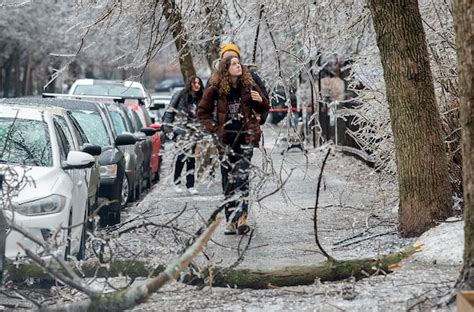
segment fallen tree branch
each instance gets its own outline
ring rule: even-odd
[[[280,287],[284,286],[307,285],[313,284],[316,279],[323,281],[332,281],[345,279],[353,276],[359,279],[381,272],[390,273],[393,266],[421,249],[419,245],[412,245],[401,251],[378,257],[337,261],[327,261],[320,263],[305,265],[283,267],[263,270],[251,269],[232,269],[215,267],[210,270],[201,271],[199,277],[190,272],[181,280],[186,283],[192,281],[191,284],[201,284],[212,275],[212,285],[218,287],[230,287],[261,289],[267,289],[271,285]],[[115,260],[109,264],[110,270],[96,262],[85,262],[79,267],[83,272],[84,277],[112,277],[116,276],[145,277],[156,276],[165,270],[165,266],[152,267],[147,263],[137,260],[133,261]],[[16,268],[10,263],[8,267],[10,277],[37,278],[49,278],[37,265],[22,265]]]
[[[358,240],[344,244],[333,247],[333,249],[341,248],[356,244],[376,237],[387,235],[394,235],[399,233],[396,231],[387,231],[389,232],[379,233],[375,234]]]
[[[321,251],[324,256],[329,260],[327,261],[336,261],[335,259],[326,252],[322,246],[319,241],[318,235],[317,224],[317,212],[319,197],[321,183],[323,171],[329,155],[331,150],[331,148],[329,148],[322,163],[319,176],[318,179],[317,187],[316,192],[317,190],[314,209],[314,216],[313,220],[314,230],[315,241],[318,247]]]
[[[104,294],[98,298],[94,298],[72,304],[43,307],[42,311],[61,311],[65,310],[72,311],[120,311],[132,308],[146,301],[149,296],[157,291],[169,282],[177,278],[182,271],[187,268],[192,259],[203,249],[222,220],[218,218],[206,228],[206,229],[182,255],[166,267],[163,271],[159,273],[157,277],[152,279],[146,283],[131,288]]]

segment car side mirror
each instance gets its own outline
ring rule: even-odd
[[[121,134],[117,136],[115,140],[115,145],[117,146],[128,145],[132,145],[136,143],[136,139],[134,135],[130,134]]]
[[[146,127],[139,130],[144,133],[145,133],[146,136],[150,136],[154,135],[157,131],[156,129],[150,127]]]
[[[91,168],[95,163],[95,158],[91,155],[87,153],[79,151],[70,151],[67,156],[66,165],[62,167],[64,170],[71,169],[80,169]]]
[[[82,148],[82,152],[84,152],[90,155],[95,156],[99,156],[102,152],[102,148],[98,145],[91,144],[87,144]]]
[[[157,123],[154,123],[149,126],[157,131],[160,131],[161,129],[161,124]]]

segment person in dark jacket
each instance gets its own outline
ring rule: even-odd
[[[231,56],[236,56],[241,60],[240,49],[238,45],[234,43],[226,43],[221,46],[220,51],[219,50],[220,59],[214,60],[213,65],[213,70],[217,71],[221,60],[226,57]],[[258,75],[256,66],[254,65],[247,64],[245,68],[248,68],[253,79],[255,83],[260,89],[262,91],[262,95],[269,101],[270,98],[265,84],[259,75]],[[257,116],[261,125],[263,125],[267,118],[268,112],[263,115]],[[210,80],[207,80],[206,88],[210,87]]]
[[[225,234],[246,234],[250,229],[247,223],[249,187],[249,171],[253,154],[253,148],[261,138],[261,130],[257,115],[269,111],[269,102],[253,79],[248,69],[240,63],[239,56],[229,56],[222,59],[217,70],[211,77],[211,86],[205,91],[198,108],[198,117],[201,124],[206,130],[217,135],[219,142],[219,152],[221,160],[221,167],[223,190],[226,197],[225,214],[227,222]],[[238,193],[240,193],[239,200],[235,199]]]
[[[174,178],[175,188],[176,192],[182,192],[181,183],[181,174],[186,162],[186,186],[189,193],[193,195],[198,193],[194,186],[195,182],[195,152],[196,144],[194,138],[198,124],[197,117],[197,108],[203,94],[203,84],[201,79],[197,76],[191,76],[184,89],[174,95],[171,100],[168,108],[163,118],[163,128],[166,136],[174,141],[181,143],[176,145],[181,147],[176,159]]]

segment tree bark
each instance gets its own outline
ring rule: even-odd
[[[433,81],[426,42],[417,0],[396,0],[392,1],[368,0],[371,11],[383,68],[392,127],[395,145],[400,197],[399,209],[400,229],[403,236],[408,237],[418,236],[439,221],[449,216],[451,207],[451,186],[449,182],[447,159],[442,134],[441,119],[436,102]]]
[[[420,250],[420,246],[415,245],[408,247],[402,251],[375,258],[370,258],[339,261],[330,261],[314,264],[260,270],[246,269],[231,269],[215,267],[210,275],[208,271],[201,272],[201,276],[197,276],[190,272],[184,277],[183,281],[192,284],[204,283],[212,275],[212,286],[223,287],[229,286],[241,288],[264,289],[273,286],[281,286],[310,285],[317,279],[324,281],[332,281],[345,279],[351,277],[362,278],[379,272],[390,273],[392,266],[396,265],[402,260]],[[157,276],[165,270],[166,266],[153,267],[149,264],[138,260],[116,260],[108,265],[109,269],[94,261],[83,262],[76,272],[84,277],[105,277],[128,276],[133,278],[140,277],[150,277]],[[14,281],[23,280],[27,278],[34,278],[46,280],[51,279],[39,266],[33,264],[17,266],[8,264],[9,278]]]
[[[166,19],[170,26],[179,58],[180,67],[184,81],[187,82],[190,77],[196,74],[195,68],[194,68],[191,50],[188,40],[187,31],[182,21],[182,17],[180,12],[174,0],[163,0],[163,11]]]
[[[464,231],[465,239],[463,268],[461,274],[461,289],[474,290],[474,179],[473,175],[474,169],[474,151],[473,147],[474,139],[474,48],[474,11],[472,0],[454,0],[454,13],[458,67],[458,71],[460,87],[460,121],[462,129],[462,147],[463,169],[464,207],[464,212],[465,226]]]
[[[6,97],[10,97],[11,92],[12,78],[12,58],[13,57],[9,56],[4,64],[3,68],[5,73],[4,78],[3,90],[4,92],[3,96]]]
[[[14,93],[15,97],[20,97],[22,94],[22,90],[21,85],[22,87],[21,80],[21,74],[20,57],[20,53],[16,48],[14,51],[14,73],[15,71],[14,80]]]
[[[205,8],[206,18],[208,25],[209,36],[210,40],[206,46],[206,59],[211,70],[214,71],[213,65],[213,61],[219,58],[220,42],[220,36],[223,32],[223,27],[221,19],[224,13],[223,5],[222,0],[212,1],[206,0],[202,0],[202,6]]]
[[[27,63],[26,63],[23,77],[24,77],[23,85],[24,85],[23,95],[28,96],[26,95],[31,95],[30,89],[31,85],[31,73],[32,57],[31,52],[28,51],[27,54]]]

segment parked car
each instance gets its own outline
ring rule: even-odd
[[[179,78],[169,78],[171,79],[166,79],[162,81],[155,86],[155,91],[158,92],[169,92],[170,94],[177,89],[183,89],[185,85],[183,79]]]
[[[158,95],[152,95],[151,98],[152,103],[150,107],[148,107],[149,112],[156,122],[162,122],[162,119],[167,108],[171,100],[171,95],[167,94],[162,94]]]
[[[120,151],[119,146],[130,145],[135,145],[136,139],[132,134],[121,134],[117,135],[110,121],[107,110],[103,103],[64,98],[59,95],[54,95],[62,100],[55,102],[55,105],[62,107],[71,112],[81,126],[90,142],[102,147],[102,153],[99,158],[100,168],[100,179],[99,198],[100,202],[109,201],[109,203],[100,209],[99,213],[100,217],[100,225],[105,226],[120,223],[120,211],[122,206],[127,203],[130,190],[127,179],[125,179],[125,167],[126,161],[123,153]],[[46,96],[54,96],[52,95],[43,95]]]
[[[152,180],[156,181],[159,180],[161,161],[161,148],[162,144],[161,137],[161,129],[159,124],[153,122],[151,117],[147,109],[141,105],[138,101],[132,99],[124,100],[124,106],[130,108],[131,110],[136,112],[139,118],[139,122],[142,128],[152,128],[156,131],[151,137],[152,149],[151,164],[151,168]]]
[[[46,109],[0,104],[0,165],[7,181],[16,175],[20,183],[15,193],[10,192],[11,205],[3,200],[2,207],[7,218],[24,229],[36,239],[43,243],[54,240],[65,257],[75,255],[79,258],[84,257],[85,247],[88,194],[86,173],[85,168],[89,168],[94,165],[95,161],[94,157],[84,152],[72,150],[63,129],[53,115]],[[20,233],[14,230],[9,232],[6,241],[5,257],[12,259],[25,255],[23,247],[39,254],[45,251],[40,246]],[[3,192],[7,192],[6,183],[3,183]]]
[[[15,98],[1,99],[0,104],[19,105],[33,107],[40,107],[44,110],[48,110],[54,117],[62,128],[72,149],[85,152],[95,157],[96,161],[93,167],[87,170],[88,184],[88,214],[91,215],[96,209],[98,205],[98,198],[100,182],[100,171],[99,156],[102,151],[101,147],[90,143],[82,128],[74,117],[69,112],[62,108],[55,106],[55,104],[58,99],[49,99],[34,97],[27,97],[23,98]]]
[[[72,85],[69,91],[69,95],[78,95],[101,96],[131,97],[143,98],[145,107],[149,107],[151,104],[151,98],[145,87],[140,82],[130,81],[110,80],[88,79],[77,79]]]
[[[117,134],[122,134],[126,133],[133,134],[137,140],[134,146],[130,145],[120,147],[125,156],[126,162],[126,177],[131,190],[129,198],[129,202],[139,199],[145,182],[147,181],[147,177],[151,177],[151,157],[152,149],[150,145],[146,143],[146,132],[150,135],[154,134],[155,131],[148,131],[145,129],[137,128],[133,127],[132,121],[125,107],[119,103],[113,102],[106,102],[105,104],[110,113],[112,123]]]
[[[129,107],[137,111],[141,122],[136,123],[134,129],[135,132],[144,132],[151,142],[152,150],[151,156],[149,160],[151,171],[144,170],[146,185],[147,188],[151,187],[153,181],[159,180],[159,173],[161,161],[160,151],[161,152],[161,125],[153,122],[144,104],[144,98],[140,96],[125,95],[121,96],[111,96],[104,94],[101,95],[97,94],[95,95],[69,95],[70,97],[83,98],[96,101],[107,102],[114,101],[118,103],[122,103],[125,107]],[[96,91],[99,92],[98,88]]]

